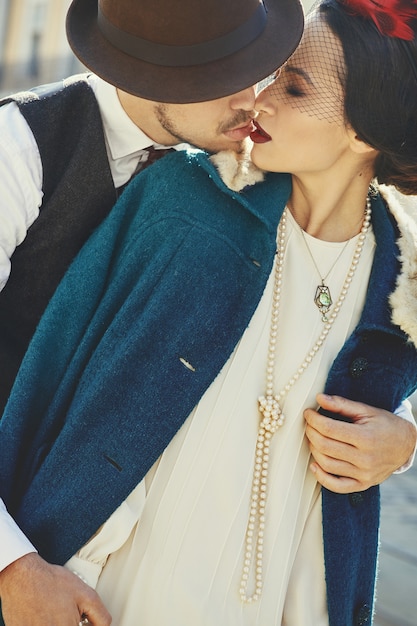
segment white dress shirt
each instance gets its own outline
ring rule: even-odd
[[[4,286],[10,274],[10,259],[15,249],[24,239],[28,229],[38,216],[43,197],[42,186],[42,165],[37,145],[30,128],[14,102],[0,107],[0,160],[1,182],[0,205],[0,291]],[[166,147],[155,143],[137,127],[125,112],[121,105],[115,88],[94,75],[89,75],[88,81],[96,96],[102,116],[106,146],[112,176],[116,188],[121,186],[129,180],[139,161],[148,159],[146,149],[153,144],[157,149]],[[181,150],[185,144],[178,144],[174,147]]]

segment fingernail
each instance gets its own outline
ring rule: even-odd
[[[325,399],[330,402],[333,402],[333,397],[331,395],[325,394],[324,393],[320,395]]]

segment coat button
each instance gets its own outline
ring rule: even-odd
[[[349,494],[349,498],[350,504],[354,507],[358,506],[364,502],[364,495],[360,492],[357,492]]]
[[[357,357],[359,358],[354,359],[350,367],[350,373],[353,378],[359,378],[368,368],[368,362],[366,358],[362,357]]]
[[[361,606],[357,614],[355,621],[355,626],[366,626],[366,625],[371,623],[371,610],[369,606],[365,604],[365,605]]]

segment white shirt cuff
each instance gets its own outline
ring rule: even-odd
[[[0,572],[13,562],[29,553],[37,552],[34,547],[9,514],[2,500],[0,499],[0,559]]]
[[[410,400],[404,400],[400,406],[396,409],[395,414],[404,419],[416,425],[416,423],[412,411],[412,406]],[[417,441],[413,452],[406,463],[396,470],[393,474],[400,474],[408,470],[413,464],[415,459],[417,448]]]

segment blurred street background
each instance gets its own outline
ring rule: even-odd
[[[375,626],[417,626],[417,467],[415,463],[412,468],[403,474],[391,476],[381,487],[382,499],[382,509],[380,571],[377,589],[377,610],[375,620]]]
[[[37,85],[51,82],[82,71],[82,66],[71,52],[65,36],[65,18],[67,10],[70,4],[70,0],[0,0],[0,96],[2,96]]]

